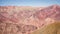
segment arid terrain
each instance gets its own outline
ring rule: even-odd
[[[0,34],[30,34],[30,33],[35,31],[36,30],[41,28],[46,25],[54,23],[56,21],[60,21],[60,6],[58,5],[51,5],[53,6],[43,7],[38,7],[24,6],[0,6]]]
[[[32,34],[60,34],[60,22],[56,21],[58,22],[55,22],[51,24],[45,26],[31,33]]]

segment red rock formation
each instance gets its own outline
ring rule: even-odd
[[[36,14],[36,15],[39,19],[43,19],[48,18],[60,19],[60,6],[56,5],[51,5],[53,6],[50,6],[38,11]]]

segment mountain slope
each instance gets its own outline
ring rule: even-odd
[[[45,26],[44,27],[39,29],[34,32],[31,33],[34,34],[60,34],[60,22],[56,22]]]

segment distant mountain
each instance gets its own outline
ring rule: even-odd
[[[51,18],[55,19],[60,20],[60,6],[56,5],[51,5],[53,6],[50,6],[38,11],[35,15],[40,19]]]

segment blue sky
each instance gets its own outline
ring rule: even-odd
[[[60,5],[60,0],[0,0],[0,6],[47,6],[55,4]]]

